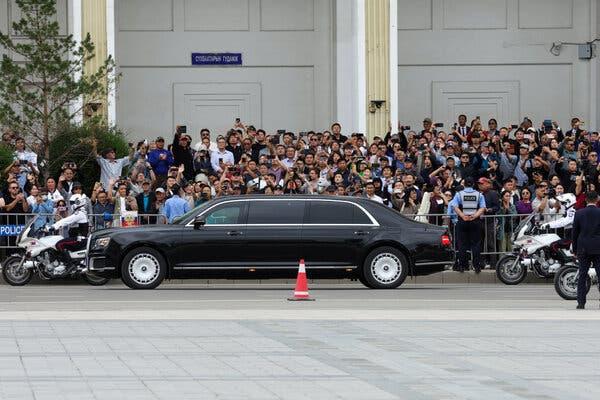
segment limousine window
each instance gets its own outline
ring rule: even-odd
[[[247,221],[247,224],[303,224],[305,201],[273,200],[268,201],[254,201],[250,202]]]
[[[230,224],[238,224],[242,209],[244,203],[238,202],[236,203],[230,203],[220,206],[218,206],[207,214],[205,218],[205,225]]]
[[[311,200],[307,222],[309,224],[372,224],[371,219],[358,207],[352,204],[344,202],[312,201]]]

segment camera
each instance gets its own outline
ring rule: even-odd
[[[442,123],[436,123],[435,122],[434,127],[439,128],[445,127],[444,126],[444,124]]]
[[[556,196],[556,192],[555,188],[551,187],[553,188],[549,188],[547,194],[548,198],[555,198]]]
[[[400,128],[402,131],[407,130],[411,130],[411,126],[401,126]]]
[[[181,134],[187,133],[187,126],[185,125],[179,125],[181,126],[177,126],[177,128],[176,133]]]

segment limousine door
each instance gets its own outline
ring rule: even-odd
[[[292,269],[297,268],[300,257],[300,237],[301,227],[304,216],[305,201],[290,198],[272,199],[265,197],[265,199],[254,199],[249,202],[246,232],[247,257],[252,265],[258,269]]]
[[[197,229],[192,226],[186,226],[182,231],[181,241],[175,253],[177,258],[175,269],[180,270],[214,270],[245,266],[247,265],[245,235],[246,235],[245,224],[247,202],[241,201],[233,201],[219,204],[207,210],[202,215],[205,224]]]
[[[357,260],[360,249],[368,243],[371,237],[376,235],[378,227],[363,210],[353,203],[340,200],[311,200],[309,205],[306,219],[302,229],[302,251],[307,268],[340,268],[357,267]]]

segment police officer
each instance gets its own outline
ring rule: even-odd
[[[473,188],[474,180],[470,177],[464,178],[464,189],[456,194],[454,198],[449,205],[449,209],[452,208],[458,217],[456,228],[456,236],[461,238],[458,241],[458,266],[460,273],[469,268],[466,253],[469,249],[472,254],[473,267],[478,274],[481,270],[481,262],[480,258],[482,229],[480,217],[486,210],[485,198],[482,194]]]

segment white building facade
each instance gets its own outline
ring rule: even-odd
[[[134,138],[149,138],[172,133],[175,125],[187,125],[189,134],[196,135],[204,126],[219,134],[231,127],[235,118],[272,132],[281,129],[295,131],[324,130],[334,121],[341,121],[345,132],[366,132],[371,113],[385,112],[387,119],[417,128],[425,116],[449,126],[462,113],[483,119],[497,118],[500,126],[514,124],[529,116],[537,126],[545,119],[554,119],[565,127],[574,115],[584,120],[587,130],[599,127],[598,96],[600,89],[600,70],[594,44],[592,58],[580,58],[578,45],[591,42],[598,37],[599,0],[106,0],[107,42],[109,54],[114,54],[122,77],[109,107],[109,118]],[[385,39],[389,49],[387,76],[369,78],[366,66],[369,31],[375,28],[365,22],[365,15],[376,2],[384,2],[388,13],[379,23],[387,24],[389,35]],[[81,10],[87,0],[59,0],[59,19],[67,31],[73,32],[81,26]],[[192,53],[239,53],[242,59],[241,65],[192,65]],[[12,0],[0,0],[0,29],[4,32],[19,15]],[[385,99],[373,99],[367,86],[373,79],[382,79],[389,89]],[[385,100],[381,109],[370,108],[372,100]],[[370,129],[369,135],[383,134]]]

